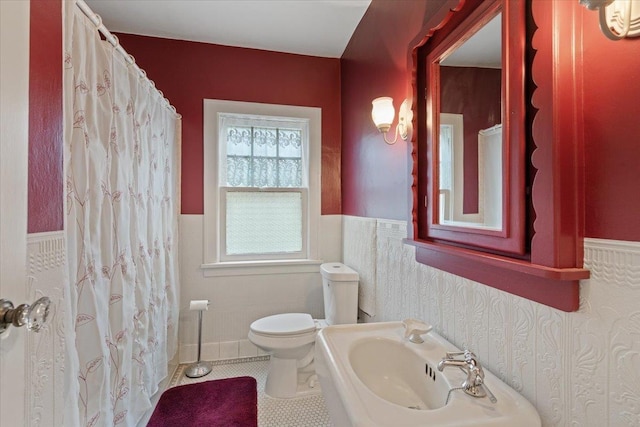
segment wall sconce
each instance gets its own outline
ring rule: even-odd
[[[580,3],[590,10],[598,10],[600,27],[605,36],[612,40],[619,40],[626,37],[635,37],[640,36],[640,0],[580,0]]]
[[[413,114],[409,101],[406,98],[401,104],[398,116],[398,123],[396,127],[394,140],[390,141],[387,138],[387,134],[390,129],[395,116],[395,111],[393,105],[393,99],[390,97],[380,97],[372,100],[372,111],[371,113],[373,121],[376,126],[383,135],[384,140],[388,144],[394,144],[397,140],[398,134],[403,140],[407,140]]]

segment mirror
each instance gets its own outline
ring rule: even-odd
[[[413,52],[413,98],[416,111],[412,141],[413,183],[412,235],[405,241],[415,246],[417,262],[566,311],[575,311],[579,306],[579,281],[589,277],[589,272],[582,267],[582,238],[580,232],[582,210],[580,169],[582,165],[580,123],[581,95],[572,83],[579,77],[582,58],[576,48],[582,39],[575,34],[575,28],[565,23],[575,21],[577,8],[562,1],[553,2],[518,0],[447,0],[443,12],[426,24]],[[466,171],[464,151],[460,160],[453,140],[464,140],[463,118],[468,113],[446,111],[447,83],[441,72],[459,51],[497,15],[501,16],[501,78],[500,91],[502,164],[479,168],[477,183],[467,184],[459,169]],[[486,209],[481,220],[480,199],[489,204],[486,186],[503,189],[495,194],[501,200],[502,218],[488,221]],[[478,212],[465,211],[466,193],[470,185],[478,186]],[[480,178],[483,170],[501,170],[501,184],[485,182]],[[460,197],[455,179],[465,182]],[[485,224],[501,223],[501,227],[479,226]]]
[[[520,257],[526,256],[527,247],[526,236],[527,230],[525,180],[526,173],[525,114],[525,25],[524,0],[485,0],[466,4],[460,11],[453,11],[440,28],[417,51],[417,94],[424,90],[426,97],[418,103],[416,149],[417,154],[415,207],[416,231],[414,239],[454,244],[501,254]]]
[[[501,99],[502,65],[501,47],[502,15],[499,13],[461,44],[445,54],[438,62],[440,81],[439,90],[440,120],[438,140],[438,198],[433,201],[438,204],[438,224],[499,230],[503,228],[502,214],[503,206],[503,157]]]

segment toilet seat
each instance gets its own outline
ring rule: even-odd
[[[285,313],[264,317],[253,322],[250,326],[250,330],[255,334],[267,337],[281,337],[305,335],[311,333],[315,333],[317,327],[316,323],[310,315],[306,313]]]

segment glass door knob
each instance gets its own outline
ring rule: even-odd
[[[31,305],[25,304],[21,304],[15,309],[11,301],[0,299],[0,333],[4,332],[10,324],[18,327],[26,325],[27,329],[31,331],[38,332],[46,322],[49,314],[49,309],[51,302],[48,297],[41,297]]]

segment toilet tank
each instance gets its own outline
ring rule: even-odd
[[[358,285],[359,277],[357,272],[342,263],[324,263],[320,267],[322,277],[325,316],[327,325],[357,323],[358,299]]]

